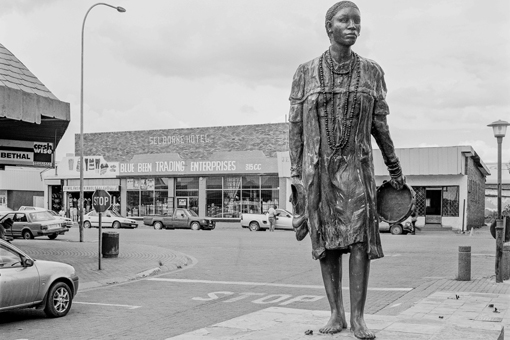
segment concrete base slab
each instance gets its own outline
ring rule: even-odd
[[[507,307],[509,297],[495,294],[436,292],[397,316],[377,315],[366,315],[365,319],[368,326],[375,333],[378,340],[398,340],[402,339],[427,340],[459,339],[466,340],[504,340],[504,326],[508,318]],[[180,340],[194,340],[198,339],[215,340],[259,340],[264,339],[293,340],[332,337],[328,334],[321,334],[318,329],[324,326],[330,315],[329,311],[306,310],[276,307],[271,307],[201,329],[167,339]],[[333,336],[339,339],[356,339],[350,330],[346,329]],[[500,306],[499,313],[494,313],[494,307],[489,306]]]

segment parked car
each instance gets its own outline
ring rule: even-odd
[[[18,248],[7,242],[0,240],[0,312],[22,308],[34,308],[43,309],[47,317],[63,317],[71,310],[72,301],[78,292],[79,280],[73,267],[67,264],[51,261],[35,260]]]
[[[173,229],[180,228],[196,230],[211,230],[215,229],[215,224],[216,222],[208,218],[201,217],[191,210],[179,208],[174,210],[173,215],[153,215],[145,216],[143,220],[145,225],[152,226],[157,230],[162,228],[169,229]]]
[[[391,234],[396,235],[407,234],[411,232],[412,230],[412,226],[411,219],[409,216],[409,218],[402,222],[394,224],[391,224],[391,225],[386,222],[382,221],[379,223],[379,230],[383,232],[391,232]]]
[[[13,211],[6,214],[0,219],[0,223],[9,217],[13,222],[13,226],[7,231],[7,235],[14,237],[21,237],[25,239],[33,239],[34,237],[45,236],[52,240],[70,230],[60,219],[57,219],[46,210],[27,210],[25,211]]]
[[[32,206],[22,206],[17,210],[22,211],[32,210],[37,211],[47,211],[56,218],[64,222],[64,225],[69,228],[71,228],[73,224],[72,220],[70,218],[63,216],[59,215],[56,211],[50,210],[44,208]]]
[[[256,231],[269,229],[269,223],[267,214],[250,214],[243,213],[241,216],[241,224],[243,228],[249,228],[250,231]],[[276,209],[276,214],[275,229],[293,230],[292,223],[292,213],[284,209]]]
[[[48,209],[46,209],[41,207],[31,206],[20,206],[18,210],[20,211],[31,210],[38,210],[43,211]]]
[[[60,215],[56,212],[52,210],[46,210],[57,219],[61,220],[64,224],[66,227],[70,228],[73,226],[73,222],[70,218],[63,216]]]
[[[108,210],[102,213],[101,222],[101,227],[111,227],[116,229],[121,228],[137,228],[138,224],[136,220],[124,217],[115,211],[111,210]],[[84,215],[84,227],[87,228],[95,227],[99,227],[99,213],[95,211],[92,211]]]

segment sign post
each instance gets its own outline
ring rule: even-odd
[[[111,195],[107,191],[103,190],[95,190],[92,196],[92,204],[95,211],[99,213],[99,226],[98,231],[99,229],[98,248],[98,269],[101,270],[101,265],[102,231],[102,213],[107,210],[111,207]]]

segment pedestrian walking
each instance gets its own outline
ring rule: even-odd
[[[269,231],[274,232],[276,219],[276,205],[274,205],[270,207],[268,211],[268,218],[270,225]]]
[[[415,210],[413,210],[411,216],[412,229],[411,232],[412,235],[415,235],[416,226],[417,218],[418,220],[417,214]]]

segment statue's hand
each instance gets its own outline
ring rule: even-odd
[[[402,175],[395,178],[390,179],[390,183],[394,189],[399,190],[401,190],[404,186],[406,182],[405,178],[406,177]]]

